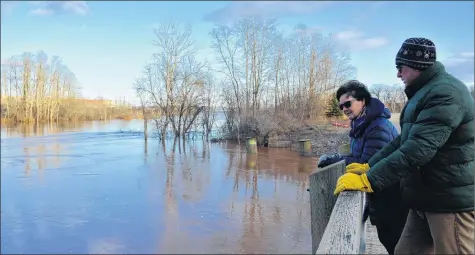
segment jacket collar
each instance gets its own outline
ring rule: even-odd
[[[410,85],[406,87],[404,91],[408,98],[408,99],[412,98],[413,95],[424,86],[432,79],[437,75],[445,72],[445,68],[443,64],[438,61],[437,60],[434,64],[422,72],[421,72],[420,76],[415,79]]]

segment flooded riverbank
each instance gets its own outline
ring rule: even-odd
[[[78,126],[71,125],[60,128],[56,126],[42,127],[34,132],[25,127],[21,128],[2,129],[1,151],[1,253],[311,253],[309,196],[307,191],[309,172],[316,168],[317,159],[299,157],[297,153],[284,149],[259,149],[259,155],[247,155],[244,148],[232,143],[207,144],[199,140],[187,143],[168,141],[164,143],[151,139],[145,144],[140,128],[140,121],[114,121],[105,123],[91,122]]]

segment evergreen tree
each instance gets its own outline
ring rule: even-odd
[[[328,101],[328,105],[327,110],[325,114],[327,118],[335,117],[339,117],[342,116],[342,112],[339,107],[339,102],[335,97],[331,97]]]

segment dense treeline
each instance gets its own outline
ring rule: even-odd
[[[156,50],[151,62],[144,67],[144,76],[138,79],[135,85],[143,106],[154,105],[161,109],[164,116],[155,122],[159,130],[173,129],[175,136],[183,136],[191,127],[200,126],[209,131],[212,126],[214,114],[220,105],[225,114],[225,132],[229,137],[239,139],[250,134],[264,138],[271,132],[284,131],[303,120],[324,115],[328,96],[344,81],[354,77],[355,69],[350,63],[350,59],[347,53],[338,50],[332,36],[324,36],[307,29],[305,25],[298,25],[291,34],[284,36],[283,32],[278,30],[276,20],[249,17],[230,25],[217,24],[210,33],[215,60],[219,63],[211,68],[207,62],[201,62],[196,59],[199,48],[191,36],[191,27],[178,24],[172,21],[162,23],[155,31],[154,43]]]
[[[123,103],[112,106],[112,101],[100,99],[90,100],[84,99],[80,97],[80,90],[74,73],[56,56],[49,58],[46,53],[40,51],[36,54],[28,53],[11,57],[2,63],[1,98],[1,114],[2,120],[13,122],[40,122],[47,121],[51,122],[63,120],[84,120],[107,119],[115,118],[119,117],[124,118],[131,115],[137,115],[138,111],[133,112],[130,107]]]
[[[379,98],[392,112],[400,112],[407,100],[407,97],[404,91],[404,86],[397,84],[392,85],[382,84],[375,84],[370,87],[370,91],[373,97]]]

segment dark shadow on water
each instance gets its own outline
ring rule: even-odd
[[[192,141],[179,139],[162,141],[150,138],[146,141],[137,133],[140,128],[140,122],[115,122],[109,123],[86,123],[81,126],[64,128],[58,127],[37,127],[37,134],[24,132],[24,127],[2,129],[2,149],[1,174],[2,196],[1,238],[2,252],[9,253],[202,253],[311,253],[309,197],[307,190],[309,173],[316,168],[317,159],[300,157],[297,153],[283,149],[259,148],[258,154],[247,154],[245,148],[234,143],[226,142],[212,144],[198,140]]]

